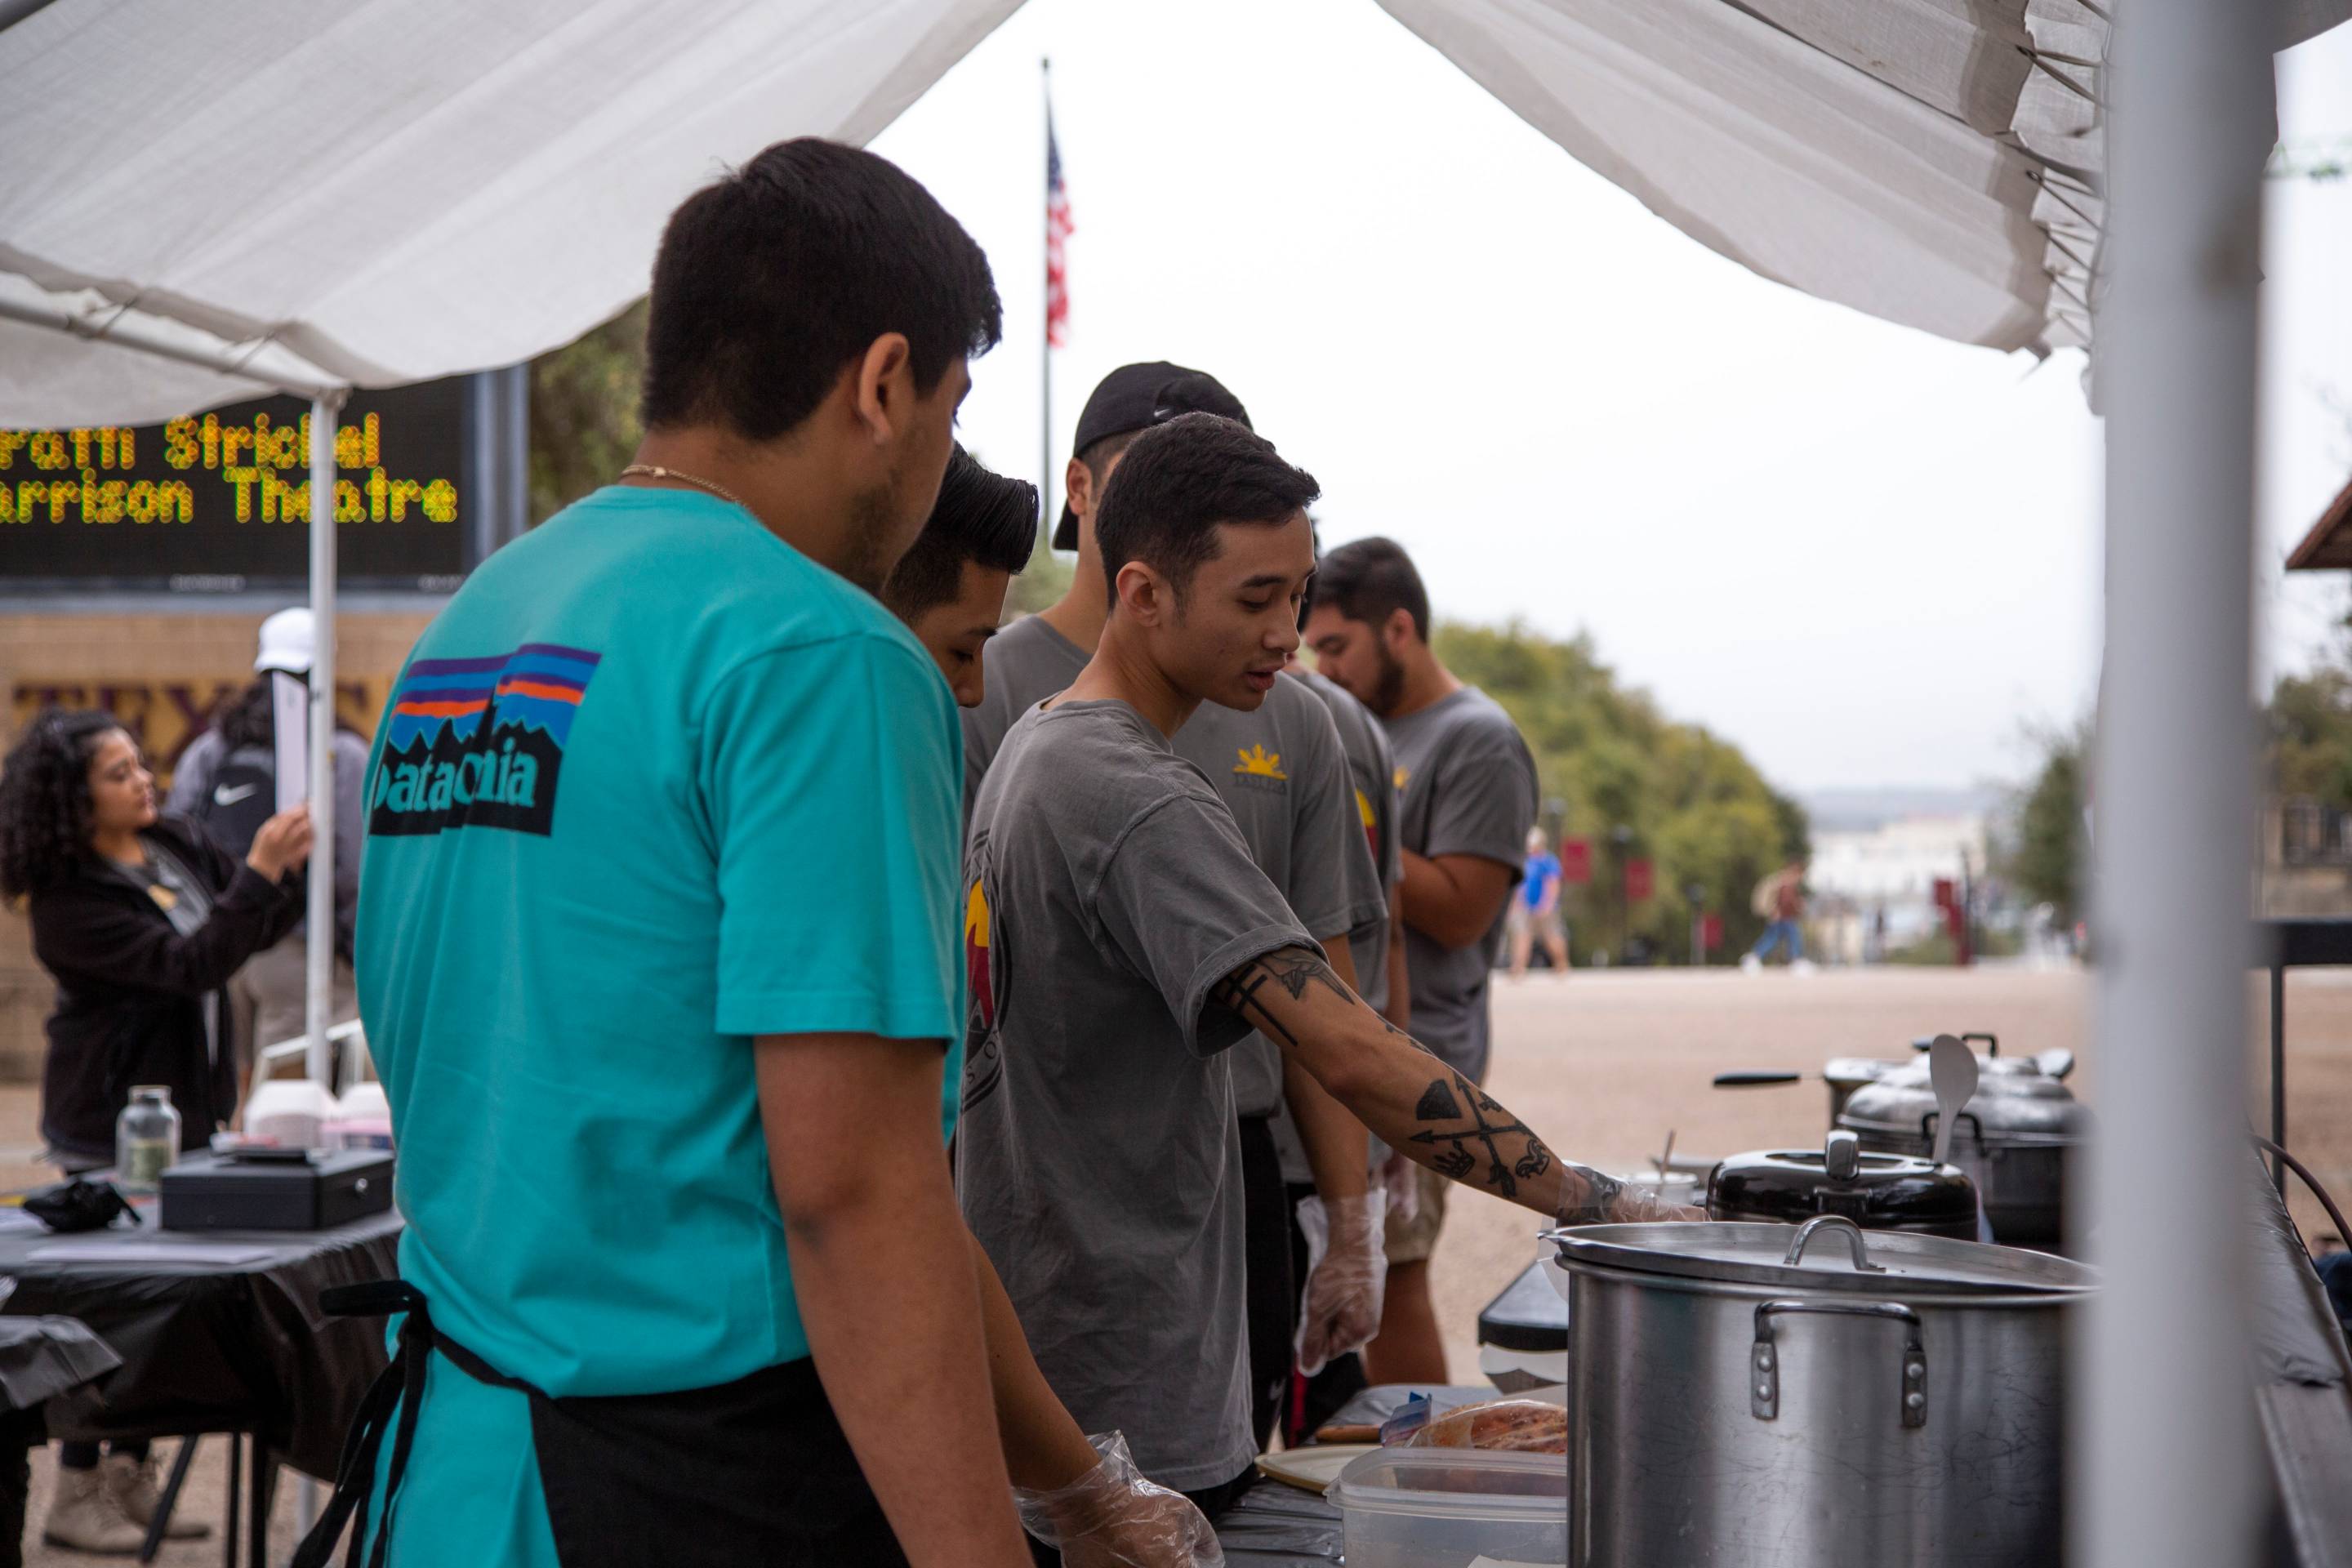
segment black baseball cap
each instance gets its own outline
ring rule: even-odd
[[[1082,453],[1102,439],[1152,427],[1187,413],[1210,413],[1251,426],[1245,408],[1220,382],[1206,373],[1166,362],[1125,364],[1108,374],[1092,392],[1079,416],[1073,446],[1073,453]],[[1053,549],[1066,551],[1077,549],[1077,520],[1066,500],[1052,542]]]

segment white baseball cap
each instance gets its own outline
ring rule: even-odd
[[[273,614],[261,624],[254,668],[257,672],[277,670],[307,675],[312,667],[314,649],[314,627],[311,611],[306,607],[292,607]]]

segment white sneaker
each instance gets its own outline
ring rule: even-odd
[[[1817,966],[1812,960],[1799,958],[1790,964],[1791,973],[1798,975],[1811,975],[1817,973]]]
[[[1740,968],[1743,973],[1751,974],[1760,973],[1763,967],[1762,961],[1752,952],[1741,957]]]
[[[47,1543],[82,1552],[115,1555],[134,1555],[144,1544],[144,1529],[127,1515],[98,1469],[61,1469],[42,1534]]]
[[[142,1459],[121,1454],[109,1454],[102,1458],[99,1473],[125,1515],[143,1531],[150,1525],[160,1504],[160,1491],[157,1482],[159,1464],[152,1453]],[[167,1540],[196,1540],[207,1537],[211,1530],[207,1522],[184,1517],[176,1509],[164,1532]]]

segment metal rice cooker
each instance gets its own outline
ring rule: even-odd
[[[2066,1166],[2072,1152],[2088,1138],[2089,1112],[2059,1079],[2037,1069],[2029,1058],[1999,1058],[2004,1070],[1983,1072],[1976,1093],[1957,1115],[1948,1158],[1974,1182],[1996,1240],[2008,1245],[2056,1246],[2064,1239]],[[1927,1067],[1923,1062],[1887,1074],[1853,1093],[1839,1119],[1841,1126],[1857,1133],[1864,1151],[1924,1157],[1931,1153],[1938,1111]]]
[[[1956,1167],[1905,1155],[1862,1152],[1856,1132],[1833,1129],[1820,1150],[1766,1151],[1735,1155],[1717,1164],[1708,1181],[1705,1207],[1711,1220],[1801,1224],[1822,1215],[1840,1215],[1868,1229],[1893,1229],[1971,1240],[1977,1239],[1977,1194],[1969,1177]]]
[[[1570,1300],[1570,1562],[1583,1568],[2048,1568],[2063,1564],[2068,1317],[2090,1295],[2095,1278],[2085,1266],[2048,1255],[1906,1232],[1864,1230],[1843,1216],[1823,1215],[1799,1228],[1743,1223],[1586,1226],[1552,1232]]]
[[[1910,1042],[1915,1057],[1901,1058],[1836,1058],[1826,1063],[1821,1074],[1829,1089],[1831,1124],[1837,1124],[1847,1101],[1855,1091],[1887,1076],[1918,1067],[1931,1045],[1933,1037],[1922,1037]],[[1980,1077],[2033,1072],[2063,1080],[2075,1066],[2074,1052],[2060,1047],[2029,1057],[2002,1057],[1997,1035],[1978,1030],[1958,1036],[1964,1045],[1984,1044],[1985,1051],[1979,1058]]]

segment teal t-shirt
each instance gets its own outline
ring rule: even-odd
[[[920,645],[869,595],[801,555],[738,507],[696,492],[610,487],[575,505],[486,562],[418,641],[379,727],[370,770],[357,947],[360,1003],[398,1134],[403,1275],[428,1297],[437,1327],[500,1370],[559,1395],[660,1393],[716,1384],[807,1354],[758,1112],[750,1040],[756,1035],[834,1031],[959,1041],[963,983],[959,882],[961,732],[949,689]],[[436,1535],[436,1477],[478,1492],[487,1475],[536,1483],[527,1457],[460,1451],[506,1448],[529,1422],[472,1408],[521,1399],[436,1363],[394,1544],[404,1559]],[[542,1534],[533,1500],[497,1488],[451,1506],[475,1521]],[[496,1558],[478,1534],[463,1545],[479,1562],[536,1557],[536,1542],[504,1531],[516,1557]],[[952,1116],[957,1064],[948,1062],[942,1124]]]

